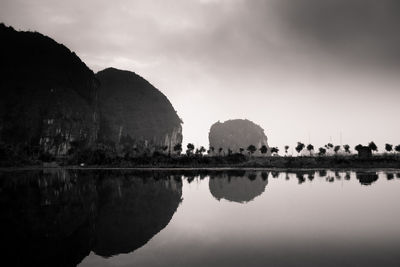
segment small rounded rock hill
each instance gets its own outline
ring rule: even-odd
[[[264,130],[258,125],[249,120],[245,119],[236,119],[232,120],[229,120],[222,123],[218,121],[211,126],[209,134],[209,142],[210,148],[213,147],[215,152],[213,153],[218,153],[219,148],[223,148],[223,153],[227,153],[230,148],[234,154],[240,152],[240,148],[246,150],[248,146],[253,145],[257,148],[256,154],[260,154],[259,148],[264,145],[266,145],[269,151],[267,136],[265,135]]]

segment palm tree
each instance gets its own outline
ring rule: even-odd
[[[350,146],[347,144],[342,147],[344,148],[346,153],[351,153],[350,150]]]
[[[396,145],[395,147],[395,151],[399,153],[400,153],[400,145]]]
[[[354,150],[355,149],[358,153],[359,151],[363,146],[360,144],[356,145],[358,146],[355,146]]]
[[[250,155],[251,155],[257,150],[255,146],[253,145],[249,145],[247,149]]]
[[[176,152],[179,156],[182,150],[182,145],[183,144],[179,143],[175,145],[173,149],[175,153]]]
[[[271,153],[278,154],[279,151],[278,147],[272,147],[271,149]]]
[[[368,145],[369,148],[373,151],[377,152],[378,150],[377,146],[376,145],[372,140]]]
[[[202,145],[199,150],[200,155],[202,155],[205,151],[206,153],[206,150]]]
[[[320,147],[319,150],[319,155],[322,156],[326,154],[326,149],[322,147]]]
[[[210,149],[209,149],[212,154],[214,153],[215,148],[212,146],[210,146]]]
[[[266,154],[268,151],[268,149],[266,145],[262,145],[260,149],[260,151],[262,154]]]
[[[299,142],[298,141],[296,148],[295,146],[295,150],[298,152],[296,153],[299,153],[304,149],[305,145],[303,143]]]
[[[337,154],[341,147],[340,145],[336,145],[334,148],[335,155],[336,154]]]
[[[188,156],[192,154],[195,147],[194,146],[192,143],[188,143],[187,146],[186,154],[188,155]]]
[[[330,149],[334,147],[332,143],[329,143],[325,145],[326,150],[327,149]]]
[[[386,143],[385,145],[385,149],[387,152],[391,152],[393,149],[393,145],[391,144]]]
[[[285,150],[285,154],[289,153],[288,152],[289,146],[287,145],[286,144],[284,148]]]
[[[314,150],[314,146],[312,144],[308,144],[307,147],[306,147],[310,154],[310,157],[313,150]]]

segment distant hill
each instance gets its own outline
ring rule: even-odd
[[[17,31],[0,23],[0,71],[1,75],[0,84],[0,142],[15,146],[29,153],[42,149],[54,155],[65,155],[74,143],[80,146],[91,145],[97,139],[98,123],[97,98],[98,83],[92,71],[80,60],[78,56],[63,45],[56,42],[48,37],[36,32],[25,32]]]
[[[210,129],[209,136],[209,146],[214,148],[217,153],[219,148],[222,148],[225,154],[230,149],[234,152],[239,152],[240,148],[244,149],[246,154],[246,150],[249,145],[254,145],[258,150],[262,145],[266,145],[268,147],[267,137],[265,134],[263,129],[258,125],[248,120],[238,119],[233,120],[229,120],[222,123],[221,122],[217,122],[212,125]],[[255,154],[259,154],[260,153],[259,149]]]
[[[173,148],[174,145],[182,142],[182,132],[181,121],[172,105],[165,95],[143,78],[133,72],[115,69],[116,68],[108,68],[97,73],[96,76],[100,82],[101,86],[99,96],[99,103],[101,114],[101,118],[100,138],[106,141],[110,141],[121,146],[125,144],[138,146],[142,146],[141,149],[146,148],[160,148],[164,147]]]

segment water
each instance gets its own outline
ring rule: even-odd
[[[0,172],[0,231],[1,240],[0,257],[3,266],[400,266],[400,171],[365,171],[361,172],[345,171],[335,172],[327,170],[294,172],[244,171],[183,171],[165,172],[156,171],[100,170],[95,171],[81,170],[38,170],[34,171],[10,171]]]

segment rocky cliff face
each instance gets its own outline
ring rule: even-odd
[[[263,129],[258,125],[248,120],[236,119],[234,120],[229,120],[222,123],[218,122],[212,125],[210,129],[209,136],[209,143],[210,147],[214,147],[215,151],[214,153],[218,153],[218,149],[222,148],[224,153],[227,153],[230,148],[234,153],[239,152],[242,147],[245,151],[249,145],[254,145],[258,149],[263,145],[266,145],[268,148],[268,153],[270,153],[266,136]],[[257,150],[255,154],[260,154],[260,150]]]
[[[125,71],[112,68],[109,68],[97,73],[96,76],[101,84],[99,96],[99,100],[101,116],[100,138],[106,142],[111,142],[121,148],[123,146],[131,146],[140,151],[144,149],[161,149],[167,147],[166,151],[172,150],[174,145],[182,142],[182,134],[181,121],[173,107],[166,96],[144,79],[133,72]]]
[[[0,80],[0,142],[15,146],[28,151],[44,150],[54,155],[65,155],[74,144],[81,146],[93,144],[97,137],[98,127],[97,95],[98,83],[92,71],[72,52],[68,48],[41,34],[34,32],[17,32],[13,28],[0,24],[0,72],[2,76]]]

